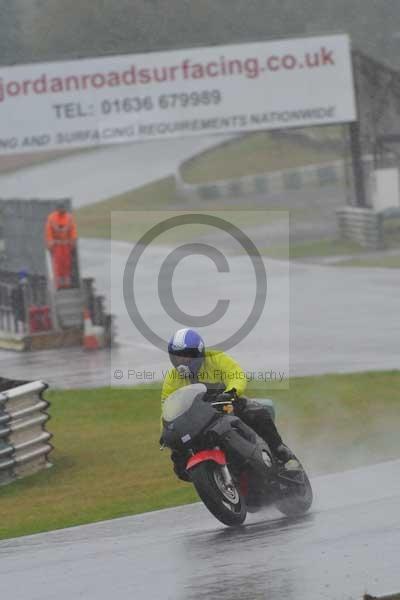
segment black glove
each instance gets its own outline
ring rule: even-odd
[[[233,397],[232,393],[230,392],[223,392],[217,396],[216,401],[221,402],[228,402],[232,401]]]
[[[246,409],[247,405],[247,399],[243,397],[237,397],[237,395],[233,402],[233,404],[235,411],[240,412]]]
[[[229,390],[226,390],[220,394],[218,395],[217,400],[220,401],[226,401],[235,400],[236,396],[236,390],[237,389],[233,388]]]
[[[177,477],[183,481],[191,481],[190,477],[186,469],[187,459],[186,455],[174,450],[171,453],[171,458],[173,465],[174,471]]]

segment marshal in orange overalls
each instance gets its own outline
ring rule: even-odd
[[[57,289],[70,287],[72,282],[72,251],[76,244],[77,236],[77,231],[75,222],[72,215],[66,211],[65,207],[60,206],[58,209],[49,214],[45,228],[45,235],[47,247],[51,253],[55,283]]]

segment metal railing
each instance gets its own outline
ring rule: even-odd
[[[18,315],[19,309],[17,298],[18,289],[15,285],[8,283],[0,282],[0,330],[16,333],[23,333],[25,329],[24,325],[25,315]],[[23,316],[22,320],[18,320],[18,316]]]
[[[10,380],[2,379],[0,385],[0,427],[0,485],[10,483],[15,479],[24,477],[52,465],[47,458],[53,447],[50,441],[52,434],[46,431],[45,426],[50,417],[47,411],[50,403],[42,397],[48,386],[44,381],[22,382],[15,382]]]
[[[21,278],[20,274],[12,272],[0,271],[0,330],[7,333],[24,335],[30,332],[31,326],[30,310],[35,308],[48,306],[49,300],[48,296],[47,283],[45,277],[38,275],[27,275]]]

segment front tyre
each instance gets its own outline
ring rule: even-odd
[[[245,502],[239,490],[235,484],[227,486],[224,479],[221,466],[212,461],[207,461],[201,463],[190,469],[190,475],[193,483],[199,496],[211,513],[219,520],[223,523],[229,526],[237,526],[241,524],[245,521],[247,514]]]

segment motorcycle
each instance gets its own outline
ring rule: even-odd
[[[312,488],[306,472],[298,459],[291,461],[293,467],[284,468],[274,456],[267,443],[233,413],[235,403],[241,400],[235,395],[231,398],[221,397],[221,386],[197,383],[179,389],[165,400],[162,413],[163,428],[161,445],[187,455],[186,470],[200,498],[211,513],[223,523],[229,526],[237,526],[244,522],[248,512],[256,512],[265,506],[273,504],[285,515],[292,517],[301,515],[308,511],[313,501]],[[271,415],[274,419],[274,410],[272,402],[270,406]]]

